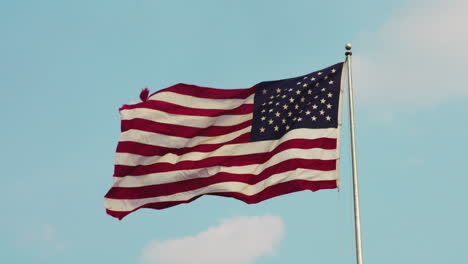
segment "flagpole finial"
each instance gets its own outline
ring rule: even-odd
[[[345,53],[346,56],[351,55],[352,55],[352,52],[350,51],[352,47],[351,43],[347,43],[345,46],[345,47],[347,51]]]

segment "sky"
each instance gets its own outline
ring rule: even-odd
[[[342,108],[343,122],[340,167],[340,190],[305,191],[274,198],[255,205],[247,205],[235,199],[205,196],[191,203],[162,210],[142,209],[119,221],[105,214],[103,197],[111,185],[115,149],[120,132],[118,109],[121,105],[137,101],[141,88],[148,87],[152,92],[180,82],[218,88],[247,88],[261,81],[294,77],[312,72],[344,60],[345,43],[353,43],[353,75],[364,263],[465,263],[468,259],[468,193],[468,173],[464,166],[468,161],[468,76],[466,72],[468,33],[468,2],[461,0],[330,1],[202,0],[197,1],[115,0],[89,1],[17,1],[0,2],[0,84],[2,121],[0,141],[1,190],[0,195],[0,263],[71,263],[196,264],[355,263],[354,246],[350,144],[346,102]]]

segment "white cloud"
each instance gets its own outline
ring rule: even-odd
[[[210,228],[193,236],[164,241],[154,241],[148,244],[143,251],[141,259],[143,264],[235,264],[243,264],[252,263],[257,257],[274,253],[275,247],[283,237],[283,225],[282,221],[279,217],[271,216],[263,216],[261,217],[240,217],[224,221],[218,226]]]
[[[468,96],[468,76],[467,70],[468,52],[466,47],[468,39],[468,0],[446,0],[428,1],[416,0],[411,2],[409,7],[392,16],[382,27],[375,32],[363,33],[355,49],[353,64],[355,91],[358,102],[362,102],[368,105],[383,103],[390,108],[401,104],[419,106],[432,105],[456,96]]]

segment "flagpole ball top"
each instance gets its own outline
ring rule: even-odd
[[[346,56],[348,56],[352,55],[352,52],[350,51],[352,47],[353,46],[349,43],[348,42],[345,46],[345,47],[347,51],[345,53]]]

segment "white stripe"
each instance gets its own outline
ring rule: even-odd
[[[211,153],[195,152],[190,153],[180,156],[169,154],[162,156],[156,160],[150,158],[146,160],[143,157],[141,160],[144,164],[136,162],[132,164],[129,162],[117,160],[116,165],[136,166],[137,165],[148,165],[160,163],[167,163],[174,164],[185,161],[202,161],[205,159],[215,157],[227,157],[226,159],[236,158],[236,156],[252,154],[268,154],[268,151],[260,150],[256,152],[255,145],[250,148],[246,148],[245,144],[237,144],[235,145],[226,145]],[[332,159],[336,157],[335,152],[337,151],[334,149],[330,150],[315,148],[313,149],[306,149],[311,156],[316,157],[324,157],[321,159]],[[294,149],[298,149],[295,151],[301,151],[304,149],[291,148]],[[117,155],[117,159],[120,159],[121,155]],[[266,144],[266,142],[262,142],[260,143]],[[264,147],[265,146],[260,146],[257,148]],[[119,153],[124,155],[127,153]]]
[[[253,104],[254,100],[255,93],[244,99],[221,99],[201,98],[188,95],[184,95],[168,91],[164,92],[157,93],[150,97],[149,100],[158,100],[167,102],[183,106],[192,108],[209,109],[232,109],[237,107],[243,104]]]
[[[199,136],[191,138],[186,138],[171,136],[155,133],[137,130],[129,130],[122,133],[119,141],[129,141],[142,143],[150,145],[171,148],[178,148],[191,147],[202,144],[214,144],[223,143],[231,140],[243,134],[250,132],[251,126],[245,128],[222,136],[212,137],[207,137]]]
[[[199,152],[192,152],[179,156],[171,153],[161,156],[144,156],[128,153],[116,153],[115,165],[121,165],[133,166],[142,165],[146,165],[163,162],[174,164],[183,161],[198,161],[209,157],[230,156],[235,156],[249,154],[270,152],[282,143],[292,139],[306,139],[329,138],[337,138],[338,130],[335,128],[328,128],[324,129],[297,129],[290,131],[278,140],[272,140],[226,145],[221,147],[212,152],[205,153]]]
[[[305,169],[297,169],[295,170],[273,175],[266,179],[254,185],[250,185],[245,183],[235,182],[228,182],[218,183],[194,190],[185,192],[177,193],[172,195],[155,197],[142,199],[112,199],[106,198],[104,203],[106,208],[113,211],[130,211],[149,203],[172,201],[186,201],[197,196],[204,194],[224,192],[234,192],[252,196],[262,191],[266,188],[270,186],[294,180],[320,181],[329,180],[337,180],[336,170],[329,173],[318,172]]]
[[[252,119],[253,114],[251,113],[243,115],[223,115],[215,117],[195,116],[182,115],[176,114],[172,114],[157,110],[145,108],[137,108],[135,109],[124,109],[120,111],[121,120],[130,120],[136,118],[144,119],[161,123],[167,124],[171,124],[195,127],[200,128],[206,128],[212,126],[230,126],[239,124],[248,120]]]
[[[247,173],[257,175],[269,167],[290,159],[309,159],[332,160],[339,159],[336,150],[324,150],[318,149],[314,150],[294,149],[288,149],[273,156],[266,162],[262,164],[257,164],[241,166],[223,167],[225,166],[215,166],[193,170],[184,170],[167,172],[155,173],[139,176],[114,177],[114,187],[135,187],[149,185],[168,183],[197,178],[209,177],[218,173],[223,172],[237,174],[245,174]]]

